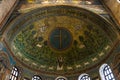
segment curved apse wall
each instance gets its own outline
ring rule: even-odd
[[[40,72],[43,74],[54,74],[58,75],[63,74],[70,75],[72,74],[77,75],[85,71],[85,70],[89,70],[93,68],[99,64],[100,65],[103,59],[107,59],[106,57],[108,54],[112,49],[116,43],[117,41],[117,36],[116,31],[112,25],[108,22],[99,16],[87,10],[78,7],[72,6],[59,5],[57,6],[51,6],[39,8],[24,14],[15,19],[8,27],[5,34],[5,42],[12,52],[12,55],[15,56],[16,60],[20,61],[26,67],[31,69],[31,70]],[[52,48],[51,49],[51,45],[47,45],[47,43],[52,41],[54,38],[50,36],[54,36],[54,34],[60,34],[55,32],[56,28],[55,30],[56,27],[62,27],[62,29],[57,29],[60,33],[61,37],[62,32],[62,30],[65,34],[67,30],[68,35],[64,35],[70,38],[71,38],[69,42],[69,39],[67,39],[69,43],[67,45],[71,46],[66,50],[66,49],[59,48],[59,46],[57,46],[59,42],[60,41],[56,42],[55,47],[56,48],[61,50],[56,50]],[[25,64],[23,60],[25,59],[23,58],[17,57],[20,56],[18,52],[20,52],[26,58],[30,60],[31,61],[28,61],[33,63],[27,64]],[[37,31],[42,27],[42,23],[46,24],[45,27],[45,30],[44,29],[41,31]],[[102,53],[103,50],[105,52],[105,56],[101,58],[100,55],[98,58],[99,53]],[[96,56],[99,60],[95,62],[91,59]],[[41,65],[46,65],[45,69],[37,68]],[[59,72],[58,68],[60,70],[62,65],[63,66],[62,70]],[[44,44],[43,48],[42,49],[40,44]],[[50,31],[54,31],[53,34],[52,35],[48,34],[53,32]],[[32,36],[37,36],[34,40]],[[15,47],[19,50],[17,52],[14,47]],[[42,33],[42,37],[38,36]],[[50,37],[51,41],[49,41],[48,37]],[[82,56],[83,56],[87,58],[86,60],[85,58],[79,56]],[[84,44],[80,47],[79,44]],[[42,55],[45,54],[44,56],[40,56],[42,52]],[[20,38],[21,35],[25,37],[21,38],[23,37]],[[51,56],[50,59],[47,55]],[[52,70],[49,70],[50,69],[52,65]],[[57,24],[53,24],[57,22],[59,22]],[[78,32],[74,30],[78,29]],[[46,30],[48,32],[44,33],[44,32]],[[70,42],[73,45],[69,45]],[[80,67],[78,65],[84,65]],[[31,47],[34,45],[36,47]],[[73,53],[77,55],[75,56],[73,54]],[[56,67],[59,66],[60,68]],[[90,35],[88,33],[89,31]],[[85,40],[82,39],[85,38]],[[62,41],[62,39],[59,40]],[[19,44],[16,43],[19,42]],[[92,49],[89,48],[92,47]],[[76,58],[78,56],[80,57]],[[32,66],[29,65],[32,64]],[[50,51],[48,52],[45,51]],[[83,52],[84,54],[81,53]],[[70,53],[71,55],[68,54]],[[89,62],[86,61],[91,61]]]

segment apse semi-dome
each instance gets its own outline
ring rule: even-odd
[[[42,74],[46,73],[52,75],[56,74],[57,75],[64,75],[62,74],[70,75],[77,74],[90,69],[97,66],[102,63],[101,62],[101,61],[107,59],[108,56],[112,49],[115,44],[116,38],[116,33],[115,33],[112,25],[99,16],[91,12],[84,9],[72,6],[58,5],[56,6],[42,7],[31,11],[20,16],[13,21],[6,32],[5,41],[8,46],[9,46],[10,50],[16,61],[20,62],[20,64],[32,70]]]

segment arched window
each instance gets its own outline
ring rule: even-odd
[[[104,64],[100,67],[99,71],[101,79],[102,80],[115,80],[115,78],[109,65],[108,64]]]
[[[13,66],[11,73],[9,80],[18,80],[18,75],[19,73],[18,68],[14,67]]]
[[[32,80],[42,80],[42,78],[40,76],[36,75],[35,74],[32,78]]]
[[[63,78],[59,78],[56,80],[66,80]]]
[[[79,80],[90,80],[90,76],[88,74],[84,73],[80,75],[78,79]]]
[[[62,76],[58,76],[55,80],[67,80],[67,78]]]

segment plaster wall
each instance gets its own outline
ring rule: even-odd
[[[15,3],[17,0],[2,0],[0,4],[0,27],[2,27],[2,23],[3,24],[5,19],[6,19],[9,14],[9,13],[13,7]]]
[[[120,25],[120,2],[119,2],[116,0],[103,0],[104,2],[110,10],[115,18]]]

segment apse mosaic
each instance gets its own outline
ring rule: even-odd
[[[9,35],[8,40],[9,42],[13,41],[10,45],[14,55],[20,58],[16,58],[19,60],[30,69],[32,67],[33,70],[42,71],[53,73],[65,73],[75,70],[73,71],[78,71],[86,68],[95,64],[99,58],[100,61],[103,57],[104,59],[103,55],[105,55],[110,51],[112,42],[116,38],[112,38],[116,36],[114,34],[113,36],[109,26],[109,29],[107,29],[107,25],[101,22],[97,23],[93,22],[93,20],[96,21],[100,19],[95,18],[95,19],[90,15],[85,15],[87,11],[85,11],[82,9],[79,10],[75,8],[74,9],[67,7],[63,6],[61,7],[51,7],[50,9],[46,8],[39,11],[39,9],[35,11],[24,15],[22,19],[18,18],[20,20],[14,24],[11,24],[12,28],[11,27],[12,31],[8,31],[7,35]],[[110,32],[111,36],[110,37],[108,32]]]
[[[32,60],[34,60],[36,64],[50,66],[54,65],[53,69],[54,68],[58,66],[60,67],[65,65],[70,66],[74,65],[80,62],[87,56],[95,55],[95,53],[99,53],[104,47],[106,47],[109,42],[108,38],[106,36],[102,30],[97,27],[99,26],[90,23],[89,21],[84,22],[75,18],[64,16],[56,16],[52,17],[49,17],[35,22],[29,25],[21,31],[19,33],[14,40],[14,47],[18,49],[19,52]],[[86,24],[86,22],[88,23],[90,24]]]
[[[55,49],[61,51],[69,47],[72,42],[72,37],[69,31],[66,29],[62,27],[56,27],[58,28],[54,28],[56,29],[52,31],[51,32],[49,36],[49,40],[48,41],[50,46]]]

